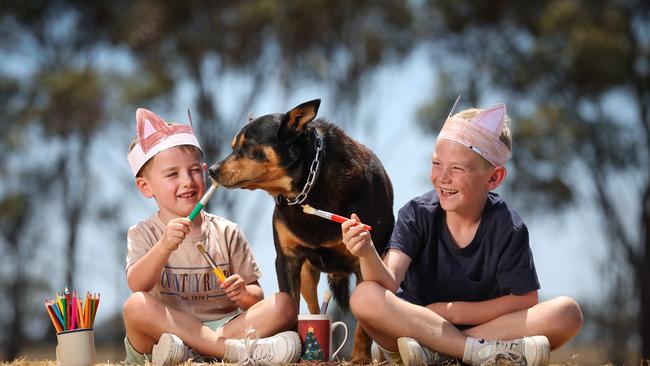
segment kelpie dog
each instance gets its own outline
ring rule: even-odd
[[[276,202],[273,217],[273,230],[276,253],[276,269],[280,291],[289,292],[297,302],[301,292],[311,313],[318,313],[317,285],[322,271],[328,273],[328,281],[337,302],[346,311],[349,305],[349,275],[354,272],[358,284],[362,279],[357,257],[351,255],[342,242],[340,224],[303,213],[301,206],[307,204],[315,208],[349,217],[351,213],[357,213],[364,223],[372,226],[371,236],[378,252],[383,254],[394,225],[392,185],[379,159],[367,148],[349,137],[338,127],[322,119],[315,119],[321,100],[314,100],[302,104],[286,113],[270,114],[252,120],[240,130],[232,141],[232,152],[223,160],[210,167],[209,172],[212,178],[225,187],[264,190],[273,196]],[[370,338],[357,325],[352,361],[367,363],[370,359]]]

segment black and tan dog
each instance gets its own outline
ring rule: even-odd
[[[372,226],[371,236],[378,252],[383,253],[394,225],[392,185],[380,161],[369,149],[349,137],[338,127],[321,119],[315,119],[321,100],[314,100],[300,105],[286,113],[266,115],[252,120],[239,131],[232,142],[232,153],[209,169],[211,177],[225,187],[264,190],[273,196],[276,202],[273,218],[273,231],[276,250],[276,270],[280,290],[290,293],[298,302],[301,292],[311,313],[318,313],[317,285],[322,271],[328,273],[328,281],[337,303],[345,309],[349,306],[349,279],[351,272],[356,275],[357,283],[361,281],[358,258],[350,254],[342,242],[340,224],[303,213],[301,205],[307,204],[315,208],[349,217],[351,213],[357,213],[364,223]],[[370,338],[357,326],[352,357],[354,362],[368,362],[370,354]]]

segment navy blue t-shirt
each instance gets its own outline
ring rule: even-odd
[[[455,243],[445,223],[445,211],[441,208],[436,191],[432,190],[410,201],[400,209],[397,221],[388,247],[399,250],[410,257],[412,261],[397,294],[402,298],[412,303],[424,306],[437,302],[466,301],[483,301],[510,294],[521,295],[540,288],[529,244],[528,230],[518,214],[512,209],[495,193],[489,193],[476,234],[470,244],[460,249]]]

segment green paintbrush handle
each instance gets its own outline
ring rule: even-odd
[[[200,201],[195,207],[188,217],[188,218],[191,222],[200,212],[203,208],[204,206]]]

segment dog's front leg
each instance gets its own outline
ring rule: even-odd
[[[300,291],[306,302],[310,313],[313,314],[318,314],[320,310],[318,302],[317,288],[320,277],[320,270],[314,267],[309,260],[305,260],[302,265],[300,276]]]
[[[351,357],[354,364],[368,364],[371,360],[371,351],[372,339],[366,332],[358,321],[356,327],[354,334],[354,340],[353,349]],[[356,278],[356,286],[364,280],[359,267],[355,272]]]
[[[276,271],[278,282],[279,291],[285,292],[291,295],[298,305],[300,304],[300,271],[304,258],[293,256],[293,250],[298,244],[295,238],[281,222],[274,222],[273,230],[274,238],[274,242],[276,250]]]

